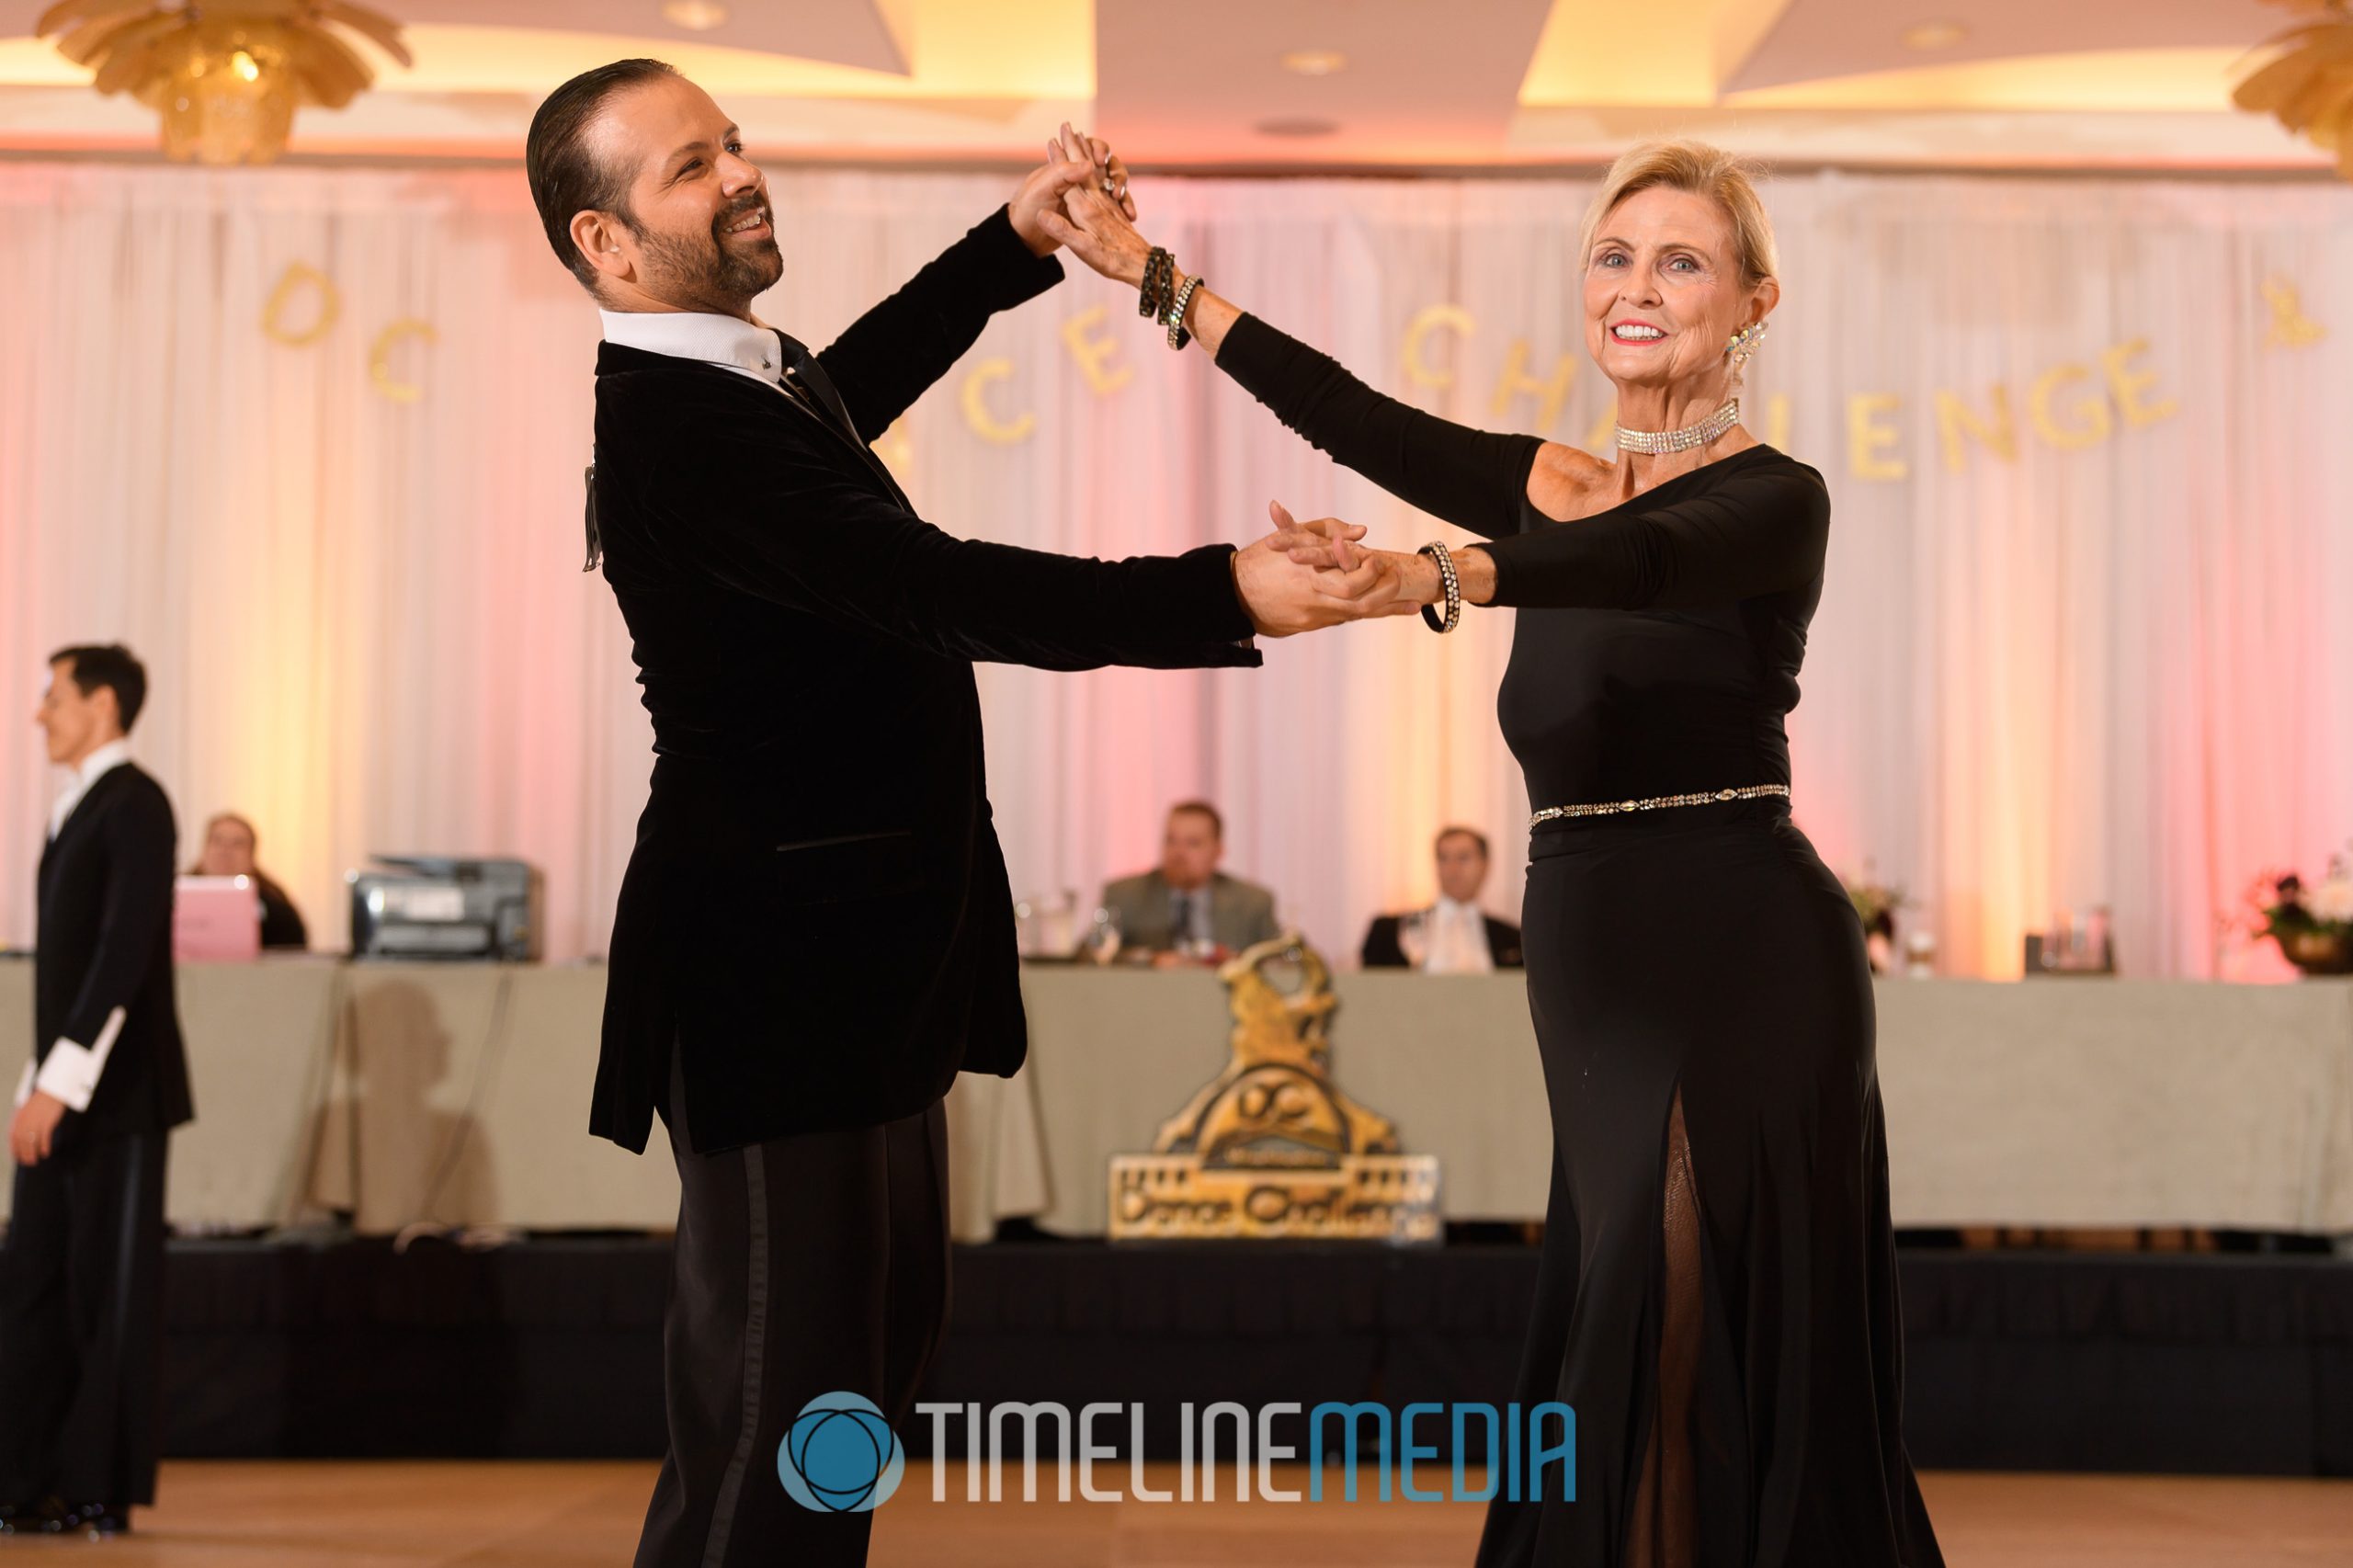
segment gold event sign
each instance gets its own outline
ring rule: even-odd
[[[1112,1240],[1248,1238],[1362,1239],[1401,1244],[1436,1243],[1441,1239],[1437,1159],[1402,1154],[1393,1123],[1343,1095],[1331,1077],[1329,1028],[1338,1004],[1324,959],[1293,934],[1249,949],[1222,966],[1233,1021],[1233,1061],[1158,1131],[1154,1153],[1114,1156],[1110,1168]]]

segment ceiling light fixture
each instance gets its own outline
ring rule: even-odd
[[[1324,76],[1336,74],[1347,68],[1347,57],[1338,51],[1309,50],[1288,52],[1279,57],[1279,62],[1285,71],[1302,76]]]
[[[1961,42],[1967,35],[1968,29],[1961,24],[1949,20],[1932,20],[1915,25],[1903,31],[1902,40],[1908,48],[1923,51],[1933,51],[1949,48]]]
[[[2239,109],[2274,115],[2288,131],[2307,136],[2317,147],[2335,153],[2338,173],[2353,180],[2353,6],[2343,0],[2275,0],[2316,18],[2268,40],[2263,49],[2265,62],[2239,81],[2233,98]]]
[[[342,28],[365,38],[404,66],[414,64],[395,22],[348,0],[209,0],[202,6],[118,0],[60,0],[39,17],[36,35],[56,34],[62,56],[94,72],[93,86],[103,95],[125,91],[161,113],[164,150],[175,161],[197,160],[209,165],[267,164],[284,153],[297,105],[307,103],[340,109],[373,83],[370,64],[337,34]]]
[[[661,15],[675,26],[692,31],[709,31],[724,25],[729,16],[727,7],[717,0],[665,0],[661,8]]]

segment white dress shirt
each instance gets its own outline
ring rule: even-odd
[[[1429,915],[1426,973],[1490,973],[1495,968],[1483,911],[1475,905],[1459,903],[1441,896]]]
[[[53,802],[48,835],[53,841],[72,813],[97,779],[110,770],[130,761],[131,754],[128,741],[119,739],[102,745],[93,752],[69,776],[67,784]]]
[[[599,311],[605,340],[631,348],[711,364],[741,373],[780,390],[784,367],[780,342],[772,329],[729,315],[706,312],[618,312]]]
[[[38,1069],[28,1060],[15,1093],[15,1106],[22,1108],[37,1087],[77,1111],[85,1110],[127,1016],[124,1007],[112,1008],[97,1040],[88,1046],[61,1038]],[[118,740],[98,747],[75,768],[53,804],[50,823],[50,839],[54,840],[97,780],[108,771],[131,760],[128,741]]]

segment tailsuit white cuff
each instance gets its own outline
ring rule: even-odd
[[[109,1014],[95,1043],[88,1047],[61,1037],[40,1065],[35,1081],[39,1088],[77,1112],[86,1111],[106,1063],[125,1020],[127,1010],[118,1006]]]

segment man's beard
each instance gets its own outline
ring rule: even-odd
[[[770,236],[756,247],[729,243],[721,233],[762,203],[739,207],[718,216],[710,231],[700,235],[665,233],[631,224],[632,233],[662,286],[660,291],[674,298],[692,301],[725,313],[736,313],[780,278],[783,263],[775,239],[773,208],[769,208]]]

